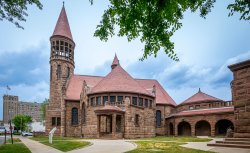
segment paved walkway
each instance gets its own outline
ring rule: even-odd
[[[215,141],[218,141],[223,139],[221,138],[214,138],[212,141],[208,142],[189,142],[186,144],[181,146],[183,146],[184,147],[196,149],[208,151],[212,151],[218,153],[250,153],[250,149],[233,148],[221,147],[217,147],[207,146],[207,143],[215,143]]]
[[[131,150],[135,149],[136,147],[137,146],[132,143],[128,142],[125,140],[99,140],[101,139],[95,140],[84,140],[86,139],[80,141],[88,141],[92,143],[92,145],[79,149],[67,152],[68,153],[98,153],[103,152],[118,153],[122,153]],[[29,148],[32,153],[63,153],[63,152],[53,148],[45,145],[38,142],[24,137],[20,137],[21,141]]]

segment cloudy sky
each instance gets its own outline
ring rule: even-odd
[[[106,75],[110,70],[110,65],[116,52],[121,64],[133,77],[140,78],[157,79],[176,102],[179,103],[196,93],[199,87],[204,92],[224,100],[231,100],[230,82],[232,79],[232,74],[227,67],[228,65],[245,60],[250,58],[250,23],[245,21],[240,21],[238,13],[232,17],[228,17],[227,1],[218,1],[206,19],[201,18],[198,13],[194,13],[186,12],[182,21],[183,27],[175,33],[172,39],[175,44],[175,50],[180,58],[180,62],[171,61],[161,50],[156,58],[152,57],[144,61],[138,61],[142,54],[143,45],[138,39],[128,43],[127,38],[111,37],[108,42],[102,42],[97,38],[93,37],[96,26],[101,19],[103,12],[108,5],[108,1],[94,1],[94,5],[91,6],[88,0],[83,0],[73,1],[66,0],[65,5],[73,37],[76,44],[75,53],[75,74],[102,75]],[[33,6],[29,6],[28,13],[27,22],[21,24],[26,28],[23,30],[17,28],[11,23],[4,21],[0,21],[0,96],[6,95],[6,85],[9,85],[11,89],[8,94],[18,95],[21,101],[35,101],[40,102],[49,97],[49,54],[50,52],[49,39],[52,34],[59,14],[62,7],[62,0],[44,1],[42,1],[44,6],[42,11]],[[0,120],[2,117],[2,97],[0,103]]]

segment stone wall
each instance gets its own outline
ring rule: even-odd
[[[156,106],[156,111],[159,110],[161,111],[161,126],[157,126],[155,122],[156,130],[156,135],[167,135],[166,121],[165,118],[169,116],[173,111],[174,107],[173,106],[158,104]]]
[[[237,137],[250,137],[250,60],[246,61],[229,66],[229,67],[233,73],[233,78],[234,76],[231,86],[232,84],[232,98],[235,108],[235,120],[236,118],[235,125],[236,127],[234,136]]]

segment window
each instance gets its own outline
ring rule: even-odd
[[[137,97],[132,97],[132,103],[133,105],[137,105]]]
[[[90,101],[91,101],[91,106],[94,106],[94,97],[92,97]]]
[[[200,105],[195,105],[195,109],[199,109],[200,107]]]
[[[139,115],[137,113],[135,116],[135,126],[139,126]]]
[[[70,76],[70,69],[71,68],[67,67],[67,78],[71,77]]]
[[[159,127],[161,126],[161,112],[162,111],[158,110],[156,112],[156,126]]]
[[[57,79],[60,79],[61,75],[61,65],[57,65]]]
[[[108,96],[103,96],[103,104],[104,106],[107,101],[108,103]]]
[[[146,99],[144,100],[145,104],[145,107],[148,107],[148,99]]]
[[[149,107],[152,108],[152,100],[149,100]]]
[[[110,101],[111,103],[115,103],[116,99],[116,96],[110,96]]]
[[[78,109],[76,108],[72,108],[72,125],[78,125]]]
[[[61,118],[59,117],[52,117],[52,126],[60,126],[61,124]]]
[[[193,110],[195,108],[193,106],[189,106],[189,110]]]
[[[143,98],[139,98],[139,106],[143,107]]]
[[[118,100],[116,101],[121,102],[123,101],[123,96],[118,96]]]
[[[101,105],[101,96],[97,96],[99,97],[96,97],[96,105]]]

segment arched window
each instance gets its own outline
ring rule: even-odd
[[[78,109],[76,108],[72,108],[72,125],[78,125]]]
[[[156,123],[157,127],[161,126],[161,112],[162,111],[158,110],[156,112]]]
[[[71,77],[70,76],[70,69],[71,68],[67,67],[67,78]]]
[[[57,65],[57,79],[60,79],[61,75],[61,65]]]

